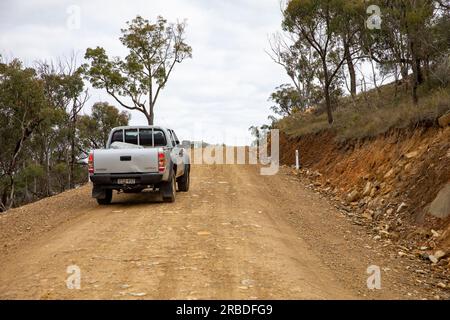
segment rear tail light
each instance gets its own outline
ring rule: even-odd
[[[158,156],[158,168],[160,173],[163,173],[165,170],[166,161],[164,152],[163,151],[159,151]]]
[[[94,172],[94,157],[93,153],[90,153],[88,159],[88,170],[90,174],[93,174]]]

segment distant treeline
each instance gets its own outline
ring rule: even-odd
[[[369,87],[378,89],[384,80],[388,79],[404,86],[411,96],[412,105],[418,105],[421,87],[430,88],[447,87],[450,81],[450,1],[446,0],[289,0],[283,3],[282,32],[276,34],[270,39],[271,49],[269,53],[273,60],[284,68],[293,83],[281,85],[269,98],[276,104],[271,108],[275,113],[284,117],[314,107],[326,112],[330,124],[334,122],[333,112],[346,91],[353,100],[358,92],[364,92]]]
[[[116,126],[128,124],[131,115],[103,102],[95,103],[92,107],[92,111],[89,116],[82,112],[90,96],[83,80],[81,70],[76,64],[76,59],[73,57],[53,63],[39,62],[33,67],[25,67],[18,59],[7,62],[0,61],[0,212],[15,206],[48,196],[74,187],[87,180],[87,171],[81,164],[91,148],[100,148],[104,146],[110,129]]]

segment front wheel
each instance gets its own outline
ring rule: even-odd
[[[184,175],[179,178],[178,179],[178,187],[179,191],[186,192],[189,190],[190,178],[190,167],[191,166],[187,165],[185,167]]]
[[[98,197],[97,199],[97,203],[100,205],[109,205],[111,203],[112,199],[112,190],[108,189],[109,190],[105,190],[105,197],[100,199]]]

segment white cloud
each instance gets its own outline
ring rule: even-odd
[[[162,92],[156,107],[156,123],[173,127],[183,139],[200,138],[193,128],[201,132],[205,141],[233,143],[247,143],[250,138],[247,130],[250,125],[266,123],[270,105],[267,98],[275,87],[288,81],[282,70],[271,61],[264,51],[268,47],[267,35],[278,30],[281,22],[278,0],[155,0],[117,1],[95,0],[67,1],[48,0],[30,1],[21,0],[17,1],[7,0],[0,3],[0,26],[3,30],[0,36],[0,53],[7,57],[18,57],[30,65],[34,60],[55,58],[74,51],[82,58],[87,47],[103,46],[110,55],[122,56],[126,54],[118,39],[126,21],[139,14],[152,20],[160,14],[170,21],[188,19],[187,41],[193,48],[193,58],[177,66],[167,86]],[[68,17],[67,8],[75,3],[81,10],[80,29],[70,31],[66,25]],[[118,104],[102,90],[92,90],[90,105],[99,100]],[[132,111],[132,124],[145,123],[144,116]],[[232,132],[235,137],[224,137],[225,132]]]

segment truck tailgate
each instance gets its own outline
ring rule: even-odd
[[[158,173],[158,148],[148,148],[144,149],[116,149],[94,150],[94,173],[100,174],[109,173]]]

